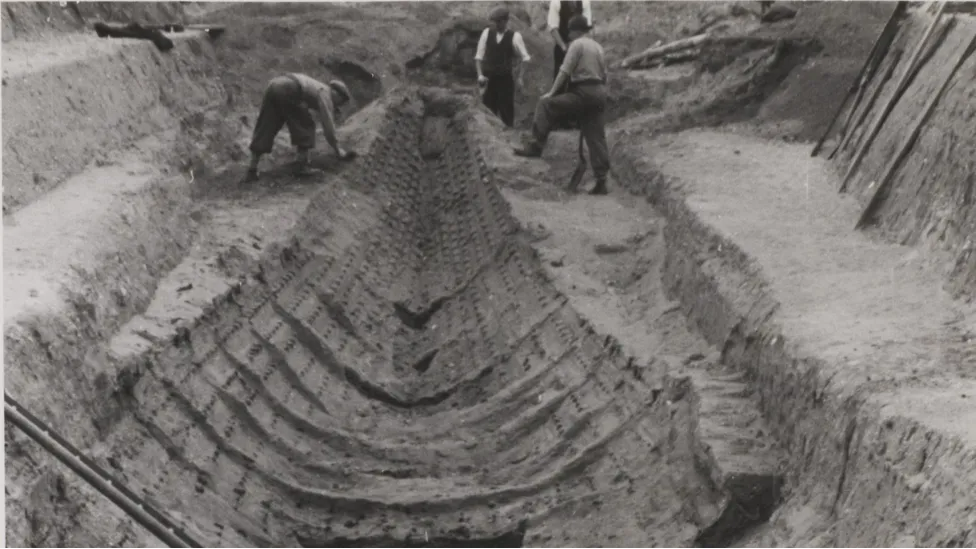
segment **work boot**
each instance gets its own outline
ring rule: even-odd
[[[298,153],[294,166],[293,175],[297,177],[305,177],[323,174],[323,171],[310,167],[310,151],[302,149]]]
[[[513,151],[515,155],[523,157],[534,158],[541,158],[543,151],[543,147],[534,141],[522,147],[514,149]]]
[[[293,175],[299,178],[316,176],[324,174],[323,170],[312,167],[307,164],[297,164],[293,172]]]
[[[608,191],[606,179],[601,179],[596,182],[594,187],[590,190],[589,194],[591,195],[598,196],[607,195]]]
[[[249,168],[245,177],[243,181],[246,184],[255,182],[259,180],[258,170],[255,168]]]

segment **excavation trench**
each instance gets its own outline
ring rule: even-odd
[[[597,333],[550,281],[535,250],[523,241],[518,225],[471,136],[472,113],[454,98],[410,94],[390,105],[368,153],[341,181],[325,186],[311,204],[276,269],[251,278],[180,339],[158,345],[150,360],[129,375],[128,391],[115,395],[124,411],[92,455],[134,491],[171,514],[207,546],[491,546],[612,544],[688,546],[716,520],[723,496],[696,463],[698,397],[689,379],[668,377],[661,363],[636,364],[613,338]],[[80,528],[81,515],[65,527]]]

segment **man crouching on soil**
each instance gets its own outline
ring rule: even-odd
[[[261,156],[271,152],[275,138],[283,126],[287,125],[293,146],[299,151],[295,175],[302,176],[317,173],[309,168],[310,151],[315,145],[315,122],[312,111],[317,113],[326,140],[342,160],[349,160],[353,155],[339,147],[335,132],[334,116],[340,107],[352,100],[348,87],[337,79],[325,84],[303,74],[293,73],[271,79],[266,88],[250,146],[252,157],[245,183],[258,180],[258,166]]]
[[[514,151],[516,155],[536,158],[541,157],[550,132],[555,124],[574,117],[579,120],[581,132],[590,152],[590,159],[596,179],[596,184],[589,194],[604,195],[608,192],[606,179],[610,169],[609,151],[607,146],[605,124],[607,67],[602,46],[587,35],[590,29],[587,19],[580,14],[569,20],[568,29],[571,42],[562,65],[550,91],[540,98],[535,110],[531,139],[525,147]],[[570,88],[564,93],[558,93],[568,79]]]

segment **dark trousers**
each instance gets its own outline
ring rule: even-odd
[[[560,69],[565,58],[566,51],[560,48],[557,43],[553,48],[554,64],[553,82],[558,77]],[[557,122],[553,129],[559,130],[560,129],[578,129],[578,124],[575,118],[561,122]],[[568,86],[568,84],[562,87],[558,92],[559,93],[565,92]]]
[[[483,96],[483,102],[486,107],[499,117],[506,126],[513,127],[514,123],[514,104],[515,84],[514,77],[510,72],[506,74],[494,75],[488,75],[488,81]]]
[[[610,159],[606,138],[605,117],[607,98],[605,84],[595,83],[571,84],[566,92],[539,101],[534,114],[533,127],[533,137],[537,145],[544,147],[548,139],[549,134],[557,124],[564,123],[574,119],[579,122],[580,130],[589,150],[590,160],[597,181],[604,181],[610,169]]]
[[[273,79],[266,88],[258,118],[254,128],[250,149],[253,154],[266,154],[271,152],[275,138],[283,126],[287,125],[293,146],[301,150],[315,148],[315,122],[308,108],[303,105],[301,99],[301,90],[298,82],[288,77],[284,76]]]

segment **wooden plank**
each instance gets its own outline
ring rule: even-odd
[[[863,157],[871,143],[899,99],[920,69],[923,64],[918,62],[929,40],[939,23],[946,3],[942,1],[938,6],[935,16],[921,39],[911,57],[907,68],[896,88],[894,93],[885,106],[866,135],[846,172],[840,188],[840,192],[845,192],[852,176],[858,168]],[[929,51],[934,52],[945,37],[944,33]]]
[[[927,121],[952,80],[960,68],[976,49],[976,37],[975,35],[957,60],[952,69],[941,84],[937,92],[933,94],[914,126],[912,130],[903,143],[897,154],[889,164],[877,186],[873,195],[854,228],[859,230],[871,222],[874,213],[885,197],[894,175],[916,142],[923,126]]]
[[[878,134],[897,104],[914,81],[921,70],[936,53],[956,21],[954,18],[948,21],[935,41],[927,50],[924,56],[911,67],[911,72],[904,73],[894,91],[879,116],[875,118],[870,133],[866,132],[860,136],[864,141],[858,142],[858,152],[861,156],[857,160],[863,160],[863,156]],[[845,193],[851,180],[846,177],[839,190]],[[849,168],[847,175],[853,175],[854,171]],[[853,140],[853,131],[850,136]]]
[[[870,98],[858,115],[854,124],[850,128],[850,132],[845,131],[841,140],[828,156],[828,159],[833,159],[837,152],[845,148],[854,135],[853,129],[861,126],[867,117],[872,111],[886,84],[890,80],[902,57],[904,51],[899,49],[892,53],[892,58],[890,63],[884,74],[872,93]]]
[[[856,90],[857,94],[851,106],[847,119],[839,135],[843,137],[846,133],[853,115],[860,103],[868,83],[872,80],[878,69],[897,33],[898,24],[907,9],[908,1],[899,1],[875,42],[870,53],[844,98],[838,107],[829,124],[811,152],[811,157],[816,157],[847,104],[848,100]]]

